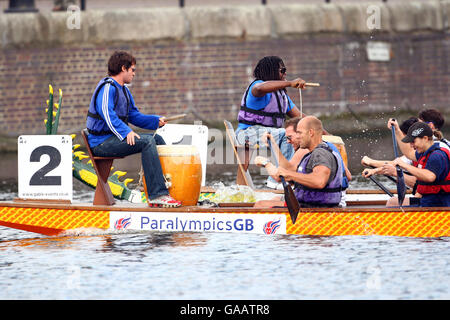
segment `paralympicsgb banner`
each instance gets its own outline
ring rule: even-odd
[[[223,232],[246,233],[269,234],[286,234],[286,216],[283,214],[241,214],[227,213],[165,212],[110,212],[110,228],[118,230],[136,230],[159,231],[188,232]]]

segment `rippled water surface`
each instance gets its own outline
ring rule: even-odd
[[[39,237],[1,227],[0,255],[0,299],[7,299],[449,299],[449,239],[420,239],[372,236],[363,237],[351,236],[340,237],[270,236],[244,234],[182,233],[125,233],[99,234],[93,231],[84,235],[60,237]]]

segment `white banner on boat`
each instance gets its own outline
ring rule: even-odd
[[[195,232],[222,232],[245,233],[270,234],[286,234],[286,216],[283,214],[244,214],[212,213],[172,212],[125,212],[110,212],[110,228],[118,230],[133,230]]]

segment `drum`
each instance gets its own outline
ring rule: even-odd
[[[170,185],[168,189],[171,196],[175,199],[182,202],[182,206],[191,206],[197,204],[200,193],[202,178],[202,169],[200,157],[197,147],[190,145],[158,145],[157,148],[163,173],[166,180]],[[143,188],[146,188],[145,183]]]

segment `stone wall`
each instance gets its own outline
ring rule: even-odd
[[[143,112],[165,115],[188,112],[190,120],[201,120],[209,123],[235,119],[242,94],[252,77],[252,71],[257,61],[265,55],[280,55],[288,68],[288,78],[301,77],[309,81],[321,83],[321,87],[304,90],[303,98],[304,112],[310,114],[336,114],[346,112],[369,112],[378,113],[403,110],[414,112],[424,107],[434,107],[442,110],[449,109],[450,59],[450,0],[429,2],[341,4],[171,8],[81,12],[80,29],[68,29],[67,22],[75,16],[70,13],[0,14],[0,69],[3,75],[0,79],[0,133],[10,135],[44,133],[45,101],[48,95],[48,83],[56,89],[61,88],[64,94],[60,133],[78,132],[85,124],[85,115],[93,89],[100,78],[105,76],[107,60],[114,50],[128,50],[137,58],[137,74],[131,88],[136,103]],[[367,43],[373,41],[381,41],[391,45],[390,60],[386,62],[369,61],[366,54]],[[368,23],[373,22],[374,10],[380,10],[380,25],[371,30]],[[295,89],[288,89],[290,96],[298,104],[299,95]]]

